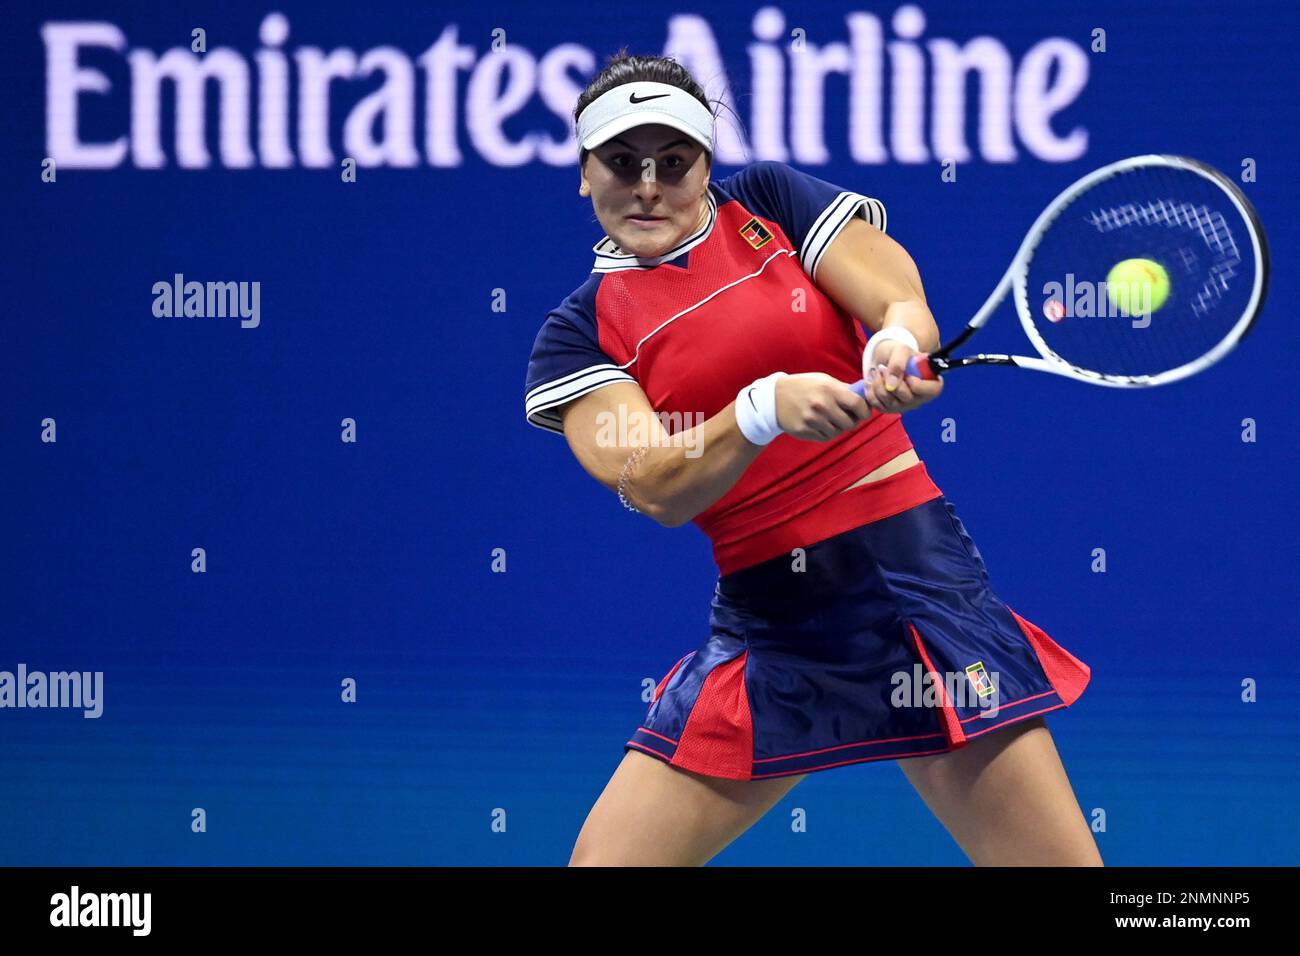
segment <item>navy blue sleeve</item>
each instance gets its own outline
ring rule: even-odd
[[[600,349],[594,309],[595,288],[599,285],[600,275],[594,274],[590,280],[549,313],[537,335],[529,361],[525,386],[525,414],[528,422],[542,429],[563,434],[558,407],[614,381],[637,381]]]
[[[777,161],[758,161],[717,183],[720,189],[735,198],[753,214],[777,222],[796,245],[801,264],[807,274],[815,279],[816,270],[826,250],[851,218],[858,216],[882,231],[886,230],[887,221],[885,208],[882,202],[817,178]]]

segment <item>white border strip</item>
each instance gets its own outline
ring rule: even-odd
[[[829,246],[851,219],[861,212],[864,219],[883,232],[886,230],[887,220],[884,204],[878,200],[848,191],[840,193],[822,212],[809,230],[802,247],[801,260],[805,272],[815,280],[816,269]]]

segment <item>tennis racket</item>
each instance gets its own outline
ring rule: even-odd
[[[1098,385],[1133,388],[1167,384],[1205,370],[1228,354],[1250,331],[1263,305],[1270,272],[1266,238],[1254,207],[1231,179],[1207,164],[1177,155],[1142,155],[1111,163],[1084,176],[1057,196],[1034,223],[995,290],[963,330],[933,353],[910,358],[907,373],[931,380],[954,369],[982,365],[1009,365],[1056,374]],[[978,354],[953,359],[952,353],[982,328],[1008,293],[1037,356]],[[861,380],[850,387],[861,396],[866,382]]]

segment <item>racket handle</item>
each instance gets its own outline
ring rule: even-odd
[[[931,365],[928,354],[913,355],[909,360],[906,370],[907,374],[916,376],[924,380],[937,380],[938,375]]]
[[[939,376],[931,365],[928,354],[913,355],[909,360],[904,374],[915,376],[924,380],[935,380]],[[849,386],[853,391],[861,397],[865,397],[866,380],[860,380]]]

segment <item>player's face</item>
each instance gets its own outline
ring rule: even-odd
[[[705,223],[708,212],[706,196],[709,172],[709,155],[699,143],[670,127],[654,123],[633,128],[591,150],[582,171],[582,190],[591,197],[596,215],[605,232],[623,251],[643,258],[662,255]]]

